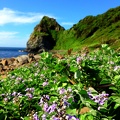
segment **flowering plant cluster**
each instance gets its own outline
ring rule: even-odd
[[[109,120],[113,120],[111,119],[119,120],[120,102],[120,58],[119,54],[112,50],[105,44],[103,44],[100,50],[93,52],[89,54],[82,54],[78,53],[73,55],[64,55],[64,58],[60,59],[55,57],[51,54],[47,52],[40,53],[41,58],[38,62],[34,63],[27,67],[23,67],[16,69],[10,73],[6,79],[0,79],[0,120],[104,120],[102,119]]]

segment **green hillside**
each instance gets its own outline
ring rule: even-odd
[[[70,29],[59,32],[59,33],[57,36],[56,44],[54,48],[55,49],[68,49],[72,48],[76,50],[80,49],[87,46],[88,47],[92,50],[93,49],[98,48],[102,43],[106,43],[110,45],[113,48],[118,50],[119,49],[120,51],[120,5],[119,7],[110,9],[106,12],[102,14],[95,16],[88,16],[81,20],[76,24],[71,27]]]

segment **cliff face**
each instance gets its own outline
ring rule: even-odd
[[[57,36],[60,31],[64,31],[64,28],[59,25],[56,21],[55,19],[47,17],[48,16],[44,16],[40,22],[34,29],[33,33],[31,34],[29,39],[27,43],[27,51],[30,52],[41,52],[44,48],[45,52],[47,50],[51,50],[56,44]]]

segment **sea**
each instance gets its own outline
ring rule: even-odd
[[[16,57],[22,55],[26,55],[29,53],[25,52],[24,53],[25,48],[17,47],[0,47],[0,58],[7,58]]]

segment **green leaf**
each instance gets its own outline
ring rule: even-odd
[[[119,90],[115,87],[111,86],[111,87],[108,88],[115,91]]]
[[[94,120],[94,117],[90,114],[83,114],[80,116],[80,120]]]
[[[62,82],[67,82],[68,80],[68,78],[67,77],[63,77],[59,80]]]
[[[70,71],[72,72],[76,72],[78,69],[79,68],[72,65],[70,67]]]
[[[120,80],[120,75],[117,75],[113,78],[116,80]]]
[[[100,83],[100,85],[105,84],[110,84],[112,82],[110,80],[104,79],[106,80],[102,80]]]
[[[77,70],[74,75],[74,78],[77,79],[81,78],[81,74],[80,70]]]
[[[88,120],[94,120],[94,117],[91,115],[90,115],[85,118]]]
[[[82,90],[79,92],[82,96],[83,95],[87,94],[88,95],[86,90]]]
[[[97,105],[97,103],[90,99],[87,99],[86,102],[87,103],[91,105]]]
[[[30,120],[30,117],[26,117],[22,120]]]
[[[68,109],[67,108],[66,113],[72,115],[76,115],[77,113],[76,114],[76,109]]]
[[[114,109],[118,109],[116,108],[120,107],[120,104],[116,103],[114,107]]]

